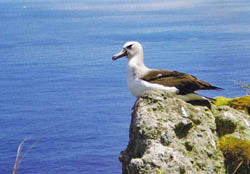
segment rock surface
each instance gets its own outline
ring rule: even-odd
[[[133,108],[129,137],[129,143],[126,150],[122,151],[119,158],[122,164],[122,170],[123,174],[161,174],[165,173],[178,174],[212,174],[216,173],[221,174],[225,174],[226,170],[224,166],[224,157],[222,153],[217,147],[217,141],[219,137],[229,134],[244,139],[250,139],[250,117],[241,112],[226,106],[216,107],[213,104],[211,110],[204,106],[194,106],[179,99],[168,93],[161,91],[150,91],[138,99]]]

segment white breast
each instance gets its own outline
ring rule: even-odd
[[[144,85],[143,85],[142,81],[138,76],[138,74],[136,74],[136,69],[128,66],[127,71],[127,79],[128,87],[130,91],[132,94],[133,95],[137,97],[141,96],[145,90],[146,90]]]

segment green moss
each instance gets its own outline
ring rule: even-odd
[[[218,106],[229,105],[230,103],[233,99],[224,97],[222,96],[218,97],[215,97],[215,105]]]
[[[149,108],[147,108],[147,112],[151,112],[151,109]]]
[[[234,108],[235,109],[244,111],[248,114],[250,115],[250,96],[246,96],[244,97],[240,97],[233,99],[230,103],[230,107]]]
[[[149,128],[145,128],[144,131],[146,136],[151,139],[159,139],[160,138],[163,131],[165,131],[165,128],[161,127],[154,128],[150,127]]]
[[[236,173],[241,173],[243,174],[248,172],[249,170],[250,172],[250,141],[248,140],[244,140],[228,135],[229,136],[224,136],[219,139],[218,144],[219,149],[222,151],[226,159],[225,160],[225,164],[227,169],[229,173],[233,173],[236,171],[238,172]]]
[[[246,96],[242,97],[238,97],[233,99],[229,98],[221,97],[216,97],[215,100],[215,105],[217,106],[221,106],[226,105],[231,107],[235,109],[243,111],[250,115],[250,96]]]
[[[163,130],[160,138],[160,141],[162,145],[167,146],[171,144],[173,142],[174,138],[171,134],[169,130],[168,132],[167,128],[166,131],[165,129],[163,133]]]
[[[143,99],[146,104],[154,104],[159,102],[160,101],[152,97],[148,96],[142,96]]]
[[[156,174],[165,174],[164,169],[161,168],[157,168],[156,170]]]
[[[163,112],[163,106],[159,104],[157,106],[157,110],[161,112]]]
[[[248,161],[250,162],[250,141],[248,140],[242,140],[238,138],[236,138],[232,136],[224,136],[220,138],[219,141],[218,145],[220,149],[223,153],[231,154],[231,155],[243,160]]]

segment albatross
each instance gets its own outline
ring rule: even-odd
[[[151,69],[144,65],[144,54],[142,45],[138,42],[134,41],[130,41],[125,43],[121,51],[113,56],[111,60],[115,61],[120,58],[127,57],[128,61],[127,70],[127,79],[128,87],[131,93],[136,97],[142,96],[145,91],[152,90],[163,90],[172,93],[176,94],[177,97],[187,101],[208,100],[208,98],[199,95],[195,93],[198,90],[216,90],[223,89],[212,85],[207,82],[198,79],[194,76],[188,74],[175,71],[166,70],[158,69]]]

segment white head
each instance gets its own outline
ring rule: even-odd
[[[130,42],[126,42],[123,47],[121,51],[113,56],[112,59],[114,61],[118,59],[126,56],[129,60],[133,58],[134,57],[138,57],[139,59],[139,57],[143,59],[143,49],[140,43],[135,41],[128,41]]]

